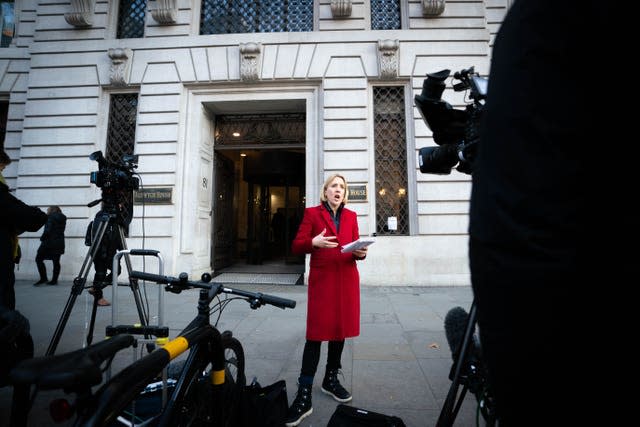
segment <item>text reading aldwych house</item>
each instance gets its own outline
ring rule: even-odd
[[[138,155],[136,167],[118,172],[139,176],[141,194],[171,195],[161,203],[143,204],[126,189],[121,204],[131,204],[134,216],[128,228],[128,248],[139,248],[143,243],[163,253],[167,275],[184,271],[194,274],[219,269],[236,262],[293,264],[309,262],[293,258],[274,229],[291,239],[305,207],[317,204],[324,178],[339,172],[366,197],[355,196],[348,206],[357,213],[361,236],[377,236],[366,261],[360,264],[362,283],[370,285],[468,285],[467,251],[470,178],[453,170],[449,175],[420,174],[417,150],[436,143],[414,104],[427,73],[448,69],[455,71],[472,66],[483,75],[488,74],[493,39],[509,6],[510,0],[280,0],[260,1],[184,0],[25,0],[1,3],[2,46],[0,50],[0,118],[2,145],[14,162],[5,170],[6,181],[16,196],[34,206],[59,205],[68,218],[62,280],[72,280],[85,258],[84,233],[99,207],[86,204],[101,197],[104,189],[90,182],[90,173],[99,167],[88,155],[101,150],[109,161],[117,163],[126,155]],[[17,278],[34,278],[39,233],[24,233],[20,239],[23,255]],[[458,109],[465,106],[464,94],[452,90],[450,78],[442,98]]]

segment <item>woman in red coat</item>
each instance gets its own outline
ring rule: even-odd
[[[315,207],[307,208],[292,245],[292,252],[298,254],[311,253],[308,289],[308,300],[306,340],[303,356],[301,373],[298,380],[298,392],[288,412],[286,427],[297,426],[305,417],[312,413],[311,392],[314,377],[319,363],[321,342],[329,341],[325,376],[322,385],[322,391],[340,402],[347,402],[352,399],[351,395],[340,383],[337,376],[341,367],[341,356],[344,346],[345,338],[358,336],[360,328],[360,309],[359,276],[356,261],[366,258],[366,248],[347,253],[341,253],[341,247],[359,238],[358,226],[356,213],[346,208],[348,187],[345,178],[338,174],[334,174],[325,181],[321,195],[321,204]]]

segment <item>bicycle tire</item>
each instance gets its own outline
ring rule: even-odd
[[[241,394],[246,383],[246,379],[244,370],[245,364],[244,353],[241,343],[235,337],[223,336],[221,341],[225,356],[225,381],[222,396],[213,397],[209,381],[211,366],[208,359],[195,356],[185,379],[185,386],[179,396],[175,396],[176,403],[173,409],[171,425],[181,427],[222,426],[232,427],[240,406]],[[188,366],[186,361],[178,362],[178,368]],[[213,405],[214,401],[219,401],[221,405]]]
[[[242,386],[246,385],[245,366],[244,350],[239,340],[233,337],[227,337],[223,336],[222,343],[225,354],[225,380],[230,382],[235,385]]]
[[[226,363],[225,370],[225,379],[229,381],[233,384],[246,385],[246,376],[244,371],[245,365],[244,352],[240,341],[233,337],[222,337],[222,343],[225,354],[225,359]],[[184,368],[187,360],[182,360],[170,364],[168,368],[168,377],[171,378],[177,379]]]

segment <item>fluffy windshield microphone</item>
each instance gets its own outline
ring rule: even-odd
[[[464,338],[465,332],[467,325],[469,315],[463,308],[458,306],[449,310],[445,317],[444,323],[445,333],[452,355],[453,360],[456,361],[458,357]]]

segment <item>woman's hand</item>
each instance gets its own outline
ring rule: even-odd
[[[366,248],[358,249],[353,251],[353,255],[357,258],[362,259],[366,257],[367,252],[368,248],[364,247]]]
[[[334,248],[338,246],[338,242],[332,241],[336,239],[336,236],[331,236],[325,237],[326,229],[324,227],[323,231],[312,239],[312,246],[318,248]]]

